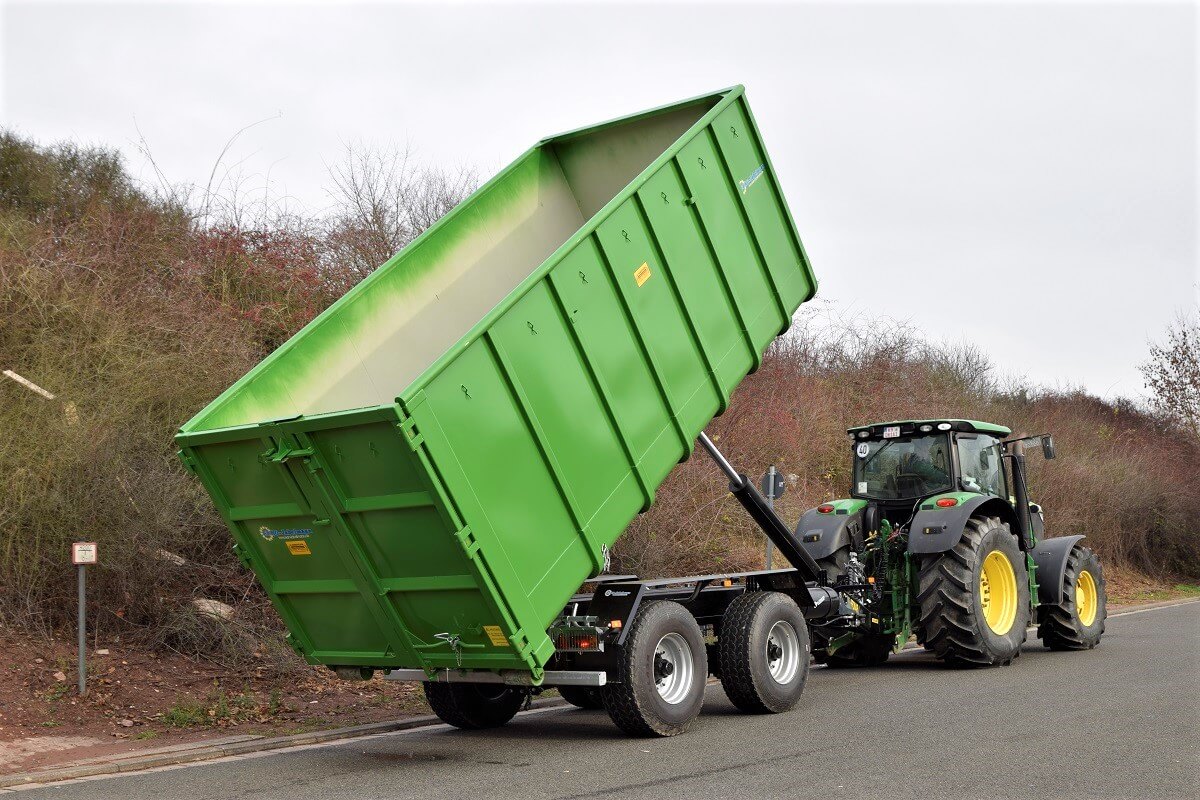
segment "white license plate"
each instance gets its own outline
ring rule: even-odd
[[[900,426],[887,426],[883,432],[883,438],[895,438],[900,436]]]

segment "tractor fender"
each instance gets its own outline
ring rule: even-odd
[[[851,544],[851,549],[861,548],[863,543],[862,521],[863,515],[861,510],[855,513],[844,512],[840,509],[832,513],[821,513],[814,508],[806,512],[801,518],[795,530],[795,536],[807,552],[814,560],[828,557],[847,544]]]
[[[1063,583],[1069,555],[1076,543],[1085,538],[1085,535],[1071,535],[1048,539],[1037,543],[1031,554],[1036,566],[1036,578],[1038,585],[1038,603],[1054,605],[1063,602]]]
[[[987,495],[974,495],[955,506],[947,508],[920,509],[915,515],[909,527],[908,552],[916,554],[941,553],[954,547],[960,541],[969,518],[979,516],[995,516],[1007,523],[1015,537],[1019,528],[1017,517],[1011,505],[1002,499]]]

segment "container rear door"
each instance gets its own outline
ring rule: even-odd
[[[256,438],[219,442],[222,432],[196,434],[184,447],[234,535],[244,561],[255,571],[291,631],[296,648],[311,661],[324,664],[430,668],[536,669],[527,641],[516,638],[517,627],[439,483],[404,433],[397,407],[389,406],[259,426]]]

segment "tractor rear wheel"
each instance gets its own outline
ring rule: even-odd
[[[920,606],[918,637],[926,649],[950,664],[967,667],[1011,664],[1026,638],[1030,611],[1030,597],[1025,558],[1007,524],[996,517],[976,517],[968,520],[960,541],[948,551],[923,557],[918,580],[918,599]]]
[[[557,687],[560,696],[569,703],[579,708],[589,710],[595,710],[604,708],[602,693],[602,687],[562,685]]]
[[[499,684],[445,683],[425,681],[423,685],[427,701],[436,715],[444,722],[461,729],[474,730],[499,727],[510,721],[518,712],[529,694],[524,690]]]
[[[1057,604],[1041,604],[1038,609],[1039,622],[1038,635],[1045,646],[1053,650],[1082,650],[1094,648],[1099,642],[1105,630],[1106,608],[1106,589],[1104,576],[1098,557],[1088,548],[1077,543],[1068,555],[1062,590],[1062,601]]]
[[[794,600],[782,593],[757,591],[743,594],[732,602],[722,616],[717,646],[719,657],[719,673],[723,689],[733,704],[743,711],[753,713],[779,713],[792,709],[800,699],[809,672],[810,648],[807,624],[802,612]]]
[[[867,633],[840,647],[834,653],[825,655],[825,663],[830,667],[838,668],[847,667],[868,667],[880,665],[887,661],[893,650],[897,638],[893,635]]]

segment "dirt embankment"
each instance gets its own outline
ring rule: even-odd
[[[282,735],[393,719],[429,712],[419,688],[375,678],[365,682],[341,682],[326,669],[301,665],[281,670],[276,665],[230,670],[216,663],[125,647],[116,642],[88,653],[89,691],[85,697],[78,697],[75,646],[69,639],[39,639],[0,627],[0,773],[24,772],[64,762],[231,735]]]

